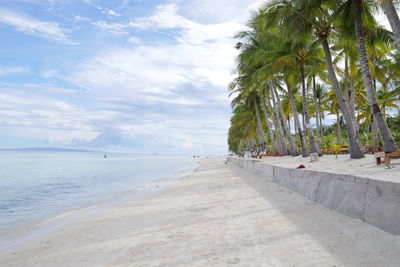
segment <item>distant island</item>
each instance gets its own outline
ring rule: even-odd
[[[29,151],[48,152],[95,152],[104,153],[100,151],[95,151],[80,149],[70,149],[66,148],[50,147],[33,147],[29,148],[0,148],[0,151]]]

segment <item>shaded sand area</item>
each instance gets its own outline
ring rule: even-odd
[[[288,168],[295,168],[301,164],[305,165],[306,169],[334,173],[348,174],[363,177],[393,182],[400,183],[400,159],[391,159],[391,169],[388,169],[385,164],[377,165],[375,159],[374,155],[365,155],[365,158],[361,159],[350,159],[349,154],[338,155],[337,160],[335,155],[324,155],[316,162],[310,162],[310,157],[304,158],[301,156],[293,157],[289,156],[281,157],[273,157],[263,158],[261,161],[271,165]]]
[[[234,265],[243,266],[400,266],[400,236],[395,236],[362,222],[330,210],[282,187],[246,172],[231,164],[225,164],[225,158],[199,160],[200,166],[194,173],[170,185],[166,189],[130,200],[103,212],[69,224],[17,246],[0,252],[0,266],[7,266],[230,266]]]

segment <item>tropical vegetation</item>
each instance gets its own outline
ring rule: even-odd
[[[370,0],[272,0],[266,2],[263,7],[254,14],[248,23],[247,30],[240,32],[236,35],[238,54],[236,62],[236,76],[229,86],[229,91],[232,102],[233,113],[228,134],[228,143],[230,151],[237,153],[267,153],[308,157],[312,152],[322,155],[321,148],[342,145],[348,145],[351,158],[363,158],[365,146],[382,146],[385,152],[397,151],[400,137],[400,115],[399,111],[400,95],[400,21],[393,1],[387,0],[374,1]],[[392,31],[378,24],[375,17],[378,12],[384,12],[388,18]]]

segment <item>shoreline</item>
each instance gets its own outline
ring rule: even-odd
[[[228,266],[233,265],[272,266],[397,266],[400,261],[400,236],[392,235],[368,224],[328,209],[304,197],[276,184],[263,179],[226,162],[226,158],[198,159],[200,165],[196,171],[159,191],[123,203],[105,211],[69,224],[62,228],[26,242],[6,251],[0,251],[0,265],[9,266]]]
[[[62,227],[79,220],[85,218],[98,214],[131,200],[145,196],[154,192],[160,191],[164,189],[169,185],[193,173],[198,167],[198,163],[192,159],[187,161],[190,162],[191,166],[173,174],[157,178],[155,180],[145,184],[139,185],[137,187],[123,191],[106,198],[74,209],[62,211],[58,213],[43,216],[33,219],[28,222],[14,226],[11,226],[0,229],[0,251],[9,249],[13,247],[61,228]]]

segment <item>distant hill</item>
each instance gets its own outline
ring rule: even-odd
[[[31,148],[0,148],[0,151],[29,151],[48,152],[101,152],[99,151],[95,151],[79,149],[57,148],[59,147],[33,147]]]

